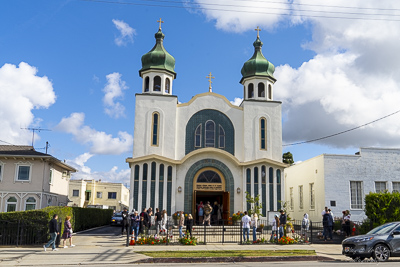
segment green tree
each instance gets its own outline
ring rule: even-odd
[[[284,153],[282,157],[283,163],[284,163],[292,165],[294,163],[293,156],[291,152],[287,152],[285,153]]]
[[[247,211],[250,217],[253,213],[255,213],[259,216],[258,217],[262,216],[261,209],[262,211],[262,205],[260,202],[260,195],[257,195],[255,198],[251,197],[250,193],[246,191],[246,202],[250,204],[251,209]]]
[[[393,192],[391,193],[386,191],[379,193],[373,193],[371,192],[365,196],[365,214],[372,222],[380,225],[389,222],[396,221],[400,221],[400,192]]]

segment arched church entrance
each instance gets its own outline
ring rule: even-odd
[[[198,206],[201,201],[205,205],[209,201],[211,206],[216,210],[214,207],[214,203],[218,205],[218,211],[222,217],[219,218],[227,220],[229,218],[230,210],[230,202],[229,193],[226,189],[225,184],[225,178],[223,174],[217,169],[213,167],[207,167],[199,170],[195,175],[193,182],[193,202],[192,213],[197,215]]]

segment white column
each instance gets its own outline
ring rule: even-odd
[[[171,199],[171,213],[174,213],[176,210],[176,206],[175,204],[177,188],[176,187],[176,165],[172,165],[172,182]],[[184,193],[185,188],[184,187],[181,193],[185,194]]]

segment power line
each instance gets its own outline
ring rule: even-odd
[[[322,137],[306,141],[282,145],[283,147],[288,146],[300,145],[301,144],[309,143],[325,139],[339,135],[355,130],[368,125],[384,119],[388,117],[392,116],[398,113],[400,113],[400,110],[397,111],[390,114],[375,120],[359,126],[343,131],[337,133]]]
[[[0,141],[1,142],[11,145],[15,145],[14,144],[1,140]]]
[[[154,4],[142,3],[124,2],[108,0],[78,0],[80,1],[91,2],[106,3],[110,4],[131,5],[141,6],[160,7],[173,8],[188,9],[188,8],[200,10],[220,11],[224,12],[247,13],[258,14],[271,15],[292,16],[297,17],[306,16],[312,18],[318,18],[341,19],[358,20],[381,21],[393,21],[395,22],[400,21],[400,19],[380,18],[366,18],[356,17],[334,16],[312,15],[297,14],[287,13],[265,12],[257,11],[235,10],[230,9],[210,8],[203,7],[189,6],[191,4],[185,3],[187,5],[185,6],[168,5]],[[397,16],[399,15],[387,14],[372,14],[370,15],[385,16]],[[317,12],[310,10],[306,12]],[[287,9],[291,11],[294,9]],[[347,14],[342,12],[341,14]],[[361,12],[359,15],[363,15]],[[352,13],[348,13],[349,15]]]

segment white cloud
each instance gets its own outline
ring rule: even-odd
[[[129,89],[126,85],[125,81],[121,80],[121,74],[115,72],[107,75],[107,83],[104,88],[103,91],[105,94],[103,98],[103,102],[105,106],[105,113],[114,118],[118,118],[125,115],[125,107],[119,102],[115,102],[115,99],[123,98],[124,94],[123,95],[123,90]]]
[[[86,166],[87,161],[94,155],[89,153],[85,153],[80,155],[74,159],[65,161],[65,162],[79,171],[72,174],[72,179],[100,180],[103,182],[124,183],[123,184],[129,187],[130,181],[130,169],[125,169],[118,171],[118,167],[114,166],[108,171],[102,171],[104,172],[96,171],[92,171],[90,167]]]
[[[20,129],[31,126],[37,127],[41,121],[41,118],[36,118],[32,112],[35,109],[47,108],[54,104],[56,99],[52,84],[46,76],[41,77],[37,75],[38,69],[24,62],[21,62],[18,66],[11,64],[6,64],[0,67],[0,120],[1,124],[0,131],[0,140],[15,144],[31,144],[32,133],[26,130]],[[39,140],[39,135],[35,134],[35,141]]]
[[[192,0],[196,7],[205,8],[200,12],[204,13],[208,20],[215,21],[216,28],[233,32],[242,32],[248,30],[253,30],[257,26],[267,29],[271,29],[276,27],[276,24],[284,18],[283,14],[291,13],[288,10],[290,7],[289,3],[279,3],[277,2],[271,3],[259,1],[243,1],[221,0]],[[190,6],[194,6],[191,4],[187,4],[186,6],[190,10]]]
[[[114,41],[115,41],[116,45],[121,46],[125,46],[127,43],[132,42],[133,44],[133,36],[136,35],[136,30],[129,26],[128,24],[121,20],[113,19],[112,21],[120,33],[120,35],[116,37]]]
[[[93,129],[88,126],[84,125],[84,121],[85,115],[82,113],[73,113],[67,118],[64,117],[55,129],[64,132],[71,133],[78,142],[82,144],[88,144],[90,147],[90,154],[98,154],[117,155],[131,151],[133,144],[133,137],[126,132],[118,132],[118,137],[112,137],[112,135],[97,131]]]
[[[236,106],[240,106],[241,102],[242,104],[243,98],[239,98],[235,97],[233,101],[230,101],[231,104]]]

